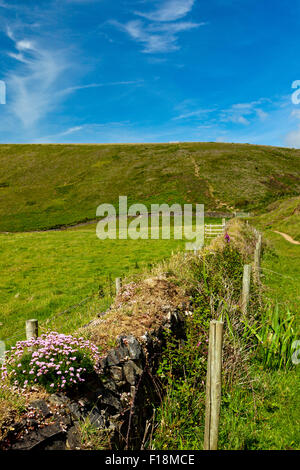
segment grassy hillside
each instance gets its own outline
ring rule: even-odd
[[[128,195],[129,203],[142,202],[148,206],[152,203],[164,202],[169,203],[204,203],[206,209],[225,210],[239,209],[248,210],[259,208],[281,197],[298,195],[300,191],[300,150],[236,144],[206,143],[182,143],[178,144],[94,145],[0,145],[0,231],[18,231],[42,229],[95,218],[96,207],[103,202],[117,203],[119,195]]]
[[[264,213],[254,218],[253,221],[260,227],[264,229],[280,231],[289,235],[296,241],[300,241],[300,197],[288,198],[290,199],[276,201],[264,209]]]
[[[250,222],[255,224],[259,229],[263,230],[266,245],[262,262],[262,278],[265,285],[265,295],[267,299],[271,299],[278,303],[280,310],[284,311],[288,309],[294,313],[299,326],[300,324],[300,307],[300,246],[293,244],[286,240],[279,234],[273,231],[278,231],[288,234],[295,240],[300,242],[300,197],[296,197],[289,199],[275,202],[267,207],[265,213],[252,219]]]

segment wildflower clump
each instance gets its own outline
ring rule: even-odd
[[[85,381],[87,375],[97,369],[100,357],[98,349],[93,343],[81,337],[77,338],[73,336],[50,332],[39,337],[24,341],[20,341],[8,352],[1,369],[1,378],[3,383],[9,380],[10,384],[16,387],[26,388],[35,385],[41,385],[50,393],[67,390]]]

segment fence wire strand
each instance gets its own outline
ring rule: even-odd
[[[75,304],[60,312],[55,314],[48,318],[43,322],[41,324],[42,327],[47,325],[54,319],[67,313],[82,305],[94,297],[94,296],[98,294],[95,292],[94,293],[85,298],[76,304]],[[258,268],[262,271],[266,271],[277,275],[284,278],[292,280],[297,282],[297,279],[294,278],[290,276],[284,275],[278,272],[269,269],[264,267],[262,267]],[[16,331],[16,334],[13,335],[2,339],[1,341],[6,341],[14,339],[21,336],[24,332],[24,328],[23,328]],[[206,265],[206,261],[204,260],[204,261]]]
[[[82,305],[94,297],[94,296],[98,294],[95,292],[94,293],[80,301],[78,303],[68,307],[68,308],[61,312],[56,313],[50,317],[48,318],[43,322],[42,322],[38,324],[42,327],[48,325],[52,320],[64,314],[68,313],[81,305]],[[17,334],[1,339],[1,341],[8,342],[6,341],[10,340],[23,336],[24,332],[24,328],[17,330]]]
[[[261,270],[267,271],[282,277],[296,281],[297,281],[297,279],[290,276],[284,275],[275,271],[271,270],[267,268],[260,267]]]

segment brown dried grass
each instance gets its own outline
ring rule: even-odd
[[[140,337],[150,330],[154,330],[161,325],[167,312],[171,311],[188,300],[183,290],[168,279],[166,275],[154,276],[154,275],[136,282],[132,281],[122,287],[113,304],[104,318],[97,319],[85,328],[84,334],[105,352],[114,345],[114,341],[119,335],[126,334],[133,334],[137,337]]]

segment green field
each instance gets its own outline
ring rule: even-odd
[[[206,210],[232,211],[233,209],[252,210],[265,207],[269,203],[283,197],[298,195],[300,191],[300,169],[299,162],[300,150],[242,144],[200,143],[182,143],[176,144],[102,145],[0,145],[0,231],[26,231],[46,228],[95,219],[97,205],[104,203],[117,204],[119,195],[128,195],[128,204],[135,202],[145,203],[148,207],[153,203],[204,203]]]
[[[0,340],[15,335],[16,330],[21,329],[21,337],[24,336],[24,323],[26,319],[37,318],[43,326],[43,321],[79,302],[86,297],[99,291],[99,286],[103,287],[106,297],[101,301],[93,298],[82,307],[73,310],[71,315],[63,315],[54,320],[51,326],[62,331],[70,331],[86,322],[99,311],[107,306],[110,290],[109,275],[113,284],[115,278],[138,272],[141,268],[171,255],[171,250],[184,249],[184,240],[99,240],[96,236],[94,225],[70,230],[36,233],[10,234],[0,234],[0,269],[1,273],[0,284],[1,295],[0,306]],[[110,287],[114,295],[114,285]]]
[[[0,304],[0,341],[14,336],[12,342],[25,336],[24,324],[26,319],[37,318],[41,328],[52,328],[64,332],[70,332],[86,323],[98,313],[107,308],[114,293],[114,281],[116,277],[123,277],[137,273],[143,268],[170,256],[171,252],[184,249],[185,240],[173,240],[173,227],[171,226],[171,240],[140,240],[99,240],[96,235],[96,223],[71,229],[45,232],[0,234],[0,269],[1,273],[0,284],[1,295]],[[96,295],[72,310],[70,314],[58,315],[92,294]],[[219,219],[206,219],[206,223],[221,223]],[[104,290],[104,297],[98,297],[99,287]],[[49,323],[50,318],[54,319]]]

